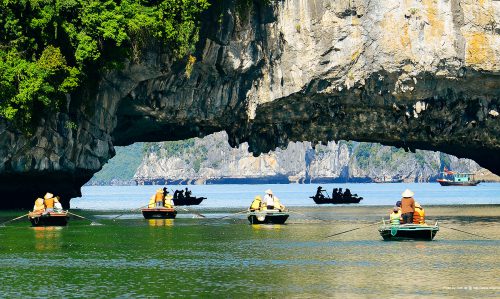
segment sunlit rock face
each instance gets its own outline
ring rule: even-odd
[[[226,130],[232,146],[248,141],[250,150],[256,154],[287,145],[291,141],[325,142],[340,139],[376,142],[413,149],[440,150],[457,156],[469,158],[500,174],[500,2],[488,0],[445,1],[424,0],[306,1],[290,0],[265,2],[255,1],[216,1],[204,16],[200,39],[194,55],[197,59],[188,75],[185,61],[175,62],[152,42],[139,62],[128,63],[122,71],[106,73],[80,94],[72,95],[67,111],[48,117],[33,136],[25,137],[2,124],[0,128],[0,188],[14,194],[22,194],[23,199],[13,204],[28,206],[34,196],[49,189],[68,198],[80,195],[79,187],[114,154],[113,145],[124,145],[139,141],[176,140]],[[66,118],[75,121],[77,128],[67,124]]]

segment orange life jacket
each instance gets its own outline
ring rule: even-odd
[[[54,198],[48,198],[50,199],[46,199],[45,198],[44,203],[47,209],[48,208],[54,208]]]
[[[424,224],[425,222],[425,213],[423,209],[419,208],[416,207],[413,216],[413,223],[416,224]]]
[[[163,202],[164,198],[163,193],[158,192],[157,194],[156,192],[155,198],[155,202]]]

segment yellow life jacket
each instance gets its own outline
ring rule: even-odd
[[[173,200],[172,202],[173,196],[169,194],[165,196],[165,202],[164,206],[167,208],[173,208]]]
[[[390,221],[391,225],[399,225],[400,223],[400,218],[401,214],[398,212],[399,213],[392,212],[390,215]]]
[[[148,208],[154,208],[155,206],[155,195],[151,196],[151,197],[149,201]]]
[[[45,209],[44,200],[41,198],[37,198],[35,202],[34,208],[33,211],[35,212],[39,211],[43,211]]]

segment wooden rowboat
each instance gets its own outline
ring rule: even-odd
[[[68,222],[68,215],[67,211],[63,211],[61,212],[57,212],[39,213],[29,212],[28,217],[33,227],[46,226],[66,226]]]
[[[248,212],[247,214],[248,220],[249,220],[251,224],[284,224],[285,222],[288,218],[289,217],[289,213],[278,211],[280,210],[263,210],[265,211],[260,211]]]
[[[439,230],[439,226],[437,221],[434,226],[430,226],[426,224],[408,224],[396,225],[386,224],[384,220],[383,225],[379,227],[379,232],[382,237],[385,241],[417,240],[428,241],[432,241],[435,236]]]
[[[162,207],[164,208],[145,208],[141,210],[143,215],[145,219],[173,219],[177,216],[177,211],[173,208],[166,208]]]
[[[207,197],[181,197],[183,198],[177,197],[173,197],[174,205],[179,206],[183,206],[198,205]]]

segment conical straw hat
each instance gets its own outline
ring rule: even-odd
[[[414,196],[414,192],[410,191],[412,190],[407,189],[402,193],[402,197],[406,197],[407,198],[412,197]]]

